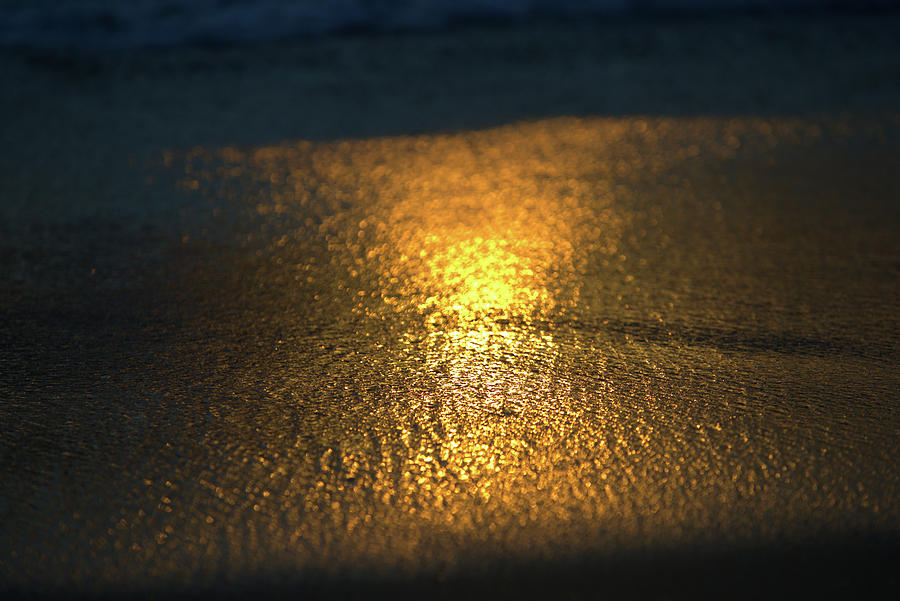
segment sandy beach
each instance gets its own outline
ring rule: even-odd
[[[0,52],[0,115],[0,377],[0,593],[59,598],[314,597],[581,598],[610,593],[623,598],[859,598],[897,584],[900,471],[897,460],[900,266],[900,14],[838,13],[478,25],[428,33],[350,35],[254,45],[84,52],[6,49]]]

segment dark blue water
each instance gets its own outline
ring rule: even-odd
[[[334,0],[327,1],[309,0],[0,0],[0,46],[100,48],[166,46],[200,43],[242,43],[348,31],[432,30],[468,21],[510,21],[548,17],[578,18],[641,14],[712,12],[743,10],[784,10],[801,9],[895,7],[900,6],[899,0]]]

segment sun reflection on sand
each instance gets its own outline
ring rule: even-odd
[[[531,148],[522,149],[518,128],[498,129],[474,139],[453,135],[270,147],[246,152],[226,148],[220,157],[194,156],[212,166],[192,168],[185,181],[253,178],[263,192],[246,197],[257,216],[279,215],[298,227],[278,249],[290,248],[290,238],[325,240],[326,257],[299,257],[303,274],[341,273],[331,294],[335,314],[353,315],[359,334],[386,327],[393,338],[376,345],[395,349],[386,372],[364,376],[396,383],[375,404],[371,434],[377,441],[369,451],[351,450],[345,434],[322,450],[303,452],[313,463],[300,471],[318,474],[319,484],[297,491],[306,507],[332,507],[360,525],[378,518],[392,527],[396,542],[421,519],[465,537],[507,521],[552,522],[575,509],[565,504],[549,509],[541,497],[573,489],[566,473],[556,469],[568,444],[590,444],[594,459],[609,453],[596,427],[609,419],[593,410],[592,440],[577,426],[584,392],[574,391],[564,367],[576,351],[570,338],[565,350],[555,341],[561,316],[578,307],[583,268],[592,256],[615,253],[625,216],[614,208],[612,191],[594,157],[580,147],[542,152],[541,146],[553,147],[554,127],[535,123],[530,132]],[[357,506],[340,475],[346,471],[357,489],[364,484],[358,473],[373,477],[358,494],[374,496],[379,508]],[[606,148],[625,130],[613,122],[611,127],[589,141]],[[574,484],[580,498],[590,494],[590,482]],[[368,365],[358,362],[351,370],[368,375]],[[337,417],[337,425],[350,419],[346,414]],[[489,513],[474,508],[488,503]],[[545,493],[535,494],[536,481]],[[585,133],[573,126],[577,138]]]
[[[220,296],[225,281],[236,296],[209,330],[238,346],[216,350],[240,354],[243,369],[223,376],[237,392],[207,428],[209,465],[217,462],[217,448],[248,459],[203,475],[220,498],[207,513],[226,507],[254,513],[246,523],[299,565],[328,571],[330,565],[371,565],[386,569],[454,564],[472,553],[505,557],[567,547],[625,549],[702,537],[727,523],[755,536],[785,498],[777,487],[797,476],[807,457],[805,449],[781,447],[777,436],[748,437],[751,430],[770,432],[749,409],[770,401],[752,387],[761,364],[754,348],[775,337],[740,319],[759,281],[742,259],[760,251],[754,233],[714,201],[721,188],[700,197],[678,163],[729,161],[739,149],[765,155],[775,142],[800,145],[810,132],[790,121],[637,119],[558,119],[458,134],[282,144],[250,149],[196,149],[186,154],[181,188],[212,197],[236,241],[233,258],[197,271],[202,274],[228,272],[210,288]],[[210,526],[190,524],[198,540],[215,540]],[[721,352],[709,340],[740,342]],[[699,252],[700,232],[716,243]],[[745,254],[708,252],[736,246]],[[243,542],[239,531],[227,539],[235,546]]]
[[[576,192],[561,193],[559,188],[534,181],[533,174],[506,156],[497,169],[487,167],[498,161],[495,147],[487,148],[494,157],[486,163],[481,151],[453,139],[438,139],[430,147],[417,143],[414,160],[391,160],[391,168],[378,170],[376,202],[363,208],[362,229],[374,228],[363,267],[380,290],[380,300],[399,315],[415,315],[398,334],[401,352],[420,363],[422,388],[414,402],[430,435],[424,448],[410,456],[406,469],[421,474],[417,482],[438,492],[449,484],[457,492],[438,496],[437,505],[450,508],[466,495],[485,501],[498,494],[501,500],[529,462],[535,438],[543,435],[522,427],[525,420],[551,421],[565,392],[558,382],[553,385],[552,365],[561,359],[552,331],[554,318],[578,300],[576,243],[592,248],[615,239],[621,219],[606,211],[603,235],[592,238],[578,227],[588,208]],[[370,316],[384,315],[367,294],[361,296],[353,311]],[[602,206],[604,199],[594,197],[592,211]],[[442,521],[442,511],[427,512]]]
[[[447,311],[456,312],[463,321],[480,314],[494,310],[506,313],[552,306],[553,300],[546,288],[535,284],[535,268],[540,269],[533,261],[515,253],[524,242],[520,240],[486,240],[478,236],[471,237],[459,236],[460,240],[448,244],[439,236],[428,236],[426,244],[445,247],[427,259],[426,265],[428,276],[439,281],[444,291],[428,298],[421,308],[427,310]],[[534,250],[540,243],[531,243],[529,250]]]

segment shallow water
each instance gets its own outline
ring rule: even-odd
[[[50,284],[27,278],[7,297],[2,394],[3,579],[24,590],[89,591],[199,590],[256,580],[272,583],[335,582],[344,577],[452,576],[501,573],[505,566],[589,556],[601,561],[702,548],[735,549],[897,535],[900,477],[894,447],[898,432],[898,237],[897,120],[749,118],[560,118],[452,134],[167,151],[134,180],[182,200],[175,233],[156,224],[84,223],[54,234],[70,241]]]

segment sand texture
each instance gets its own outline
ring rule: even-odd
[[[531,25],[397,36],[361,36],[262,46],[89,54],[6,51],[3,56],[0,195],[0,591],[17,595],[132,597],[233,596],[524,598],[594,597],[653,598],[865,597],[897,582],[900,469],[897,462],[900,317],[900,46],[896,14]]]

